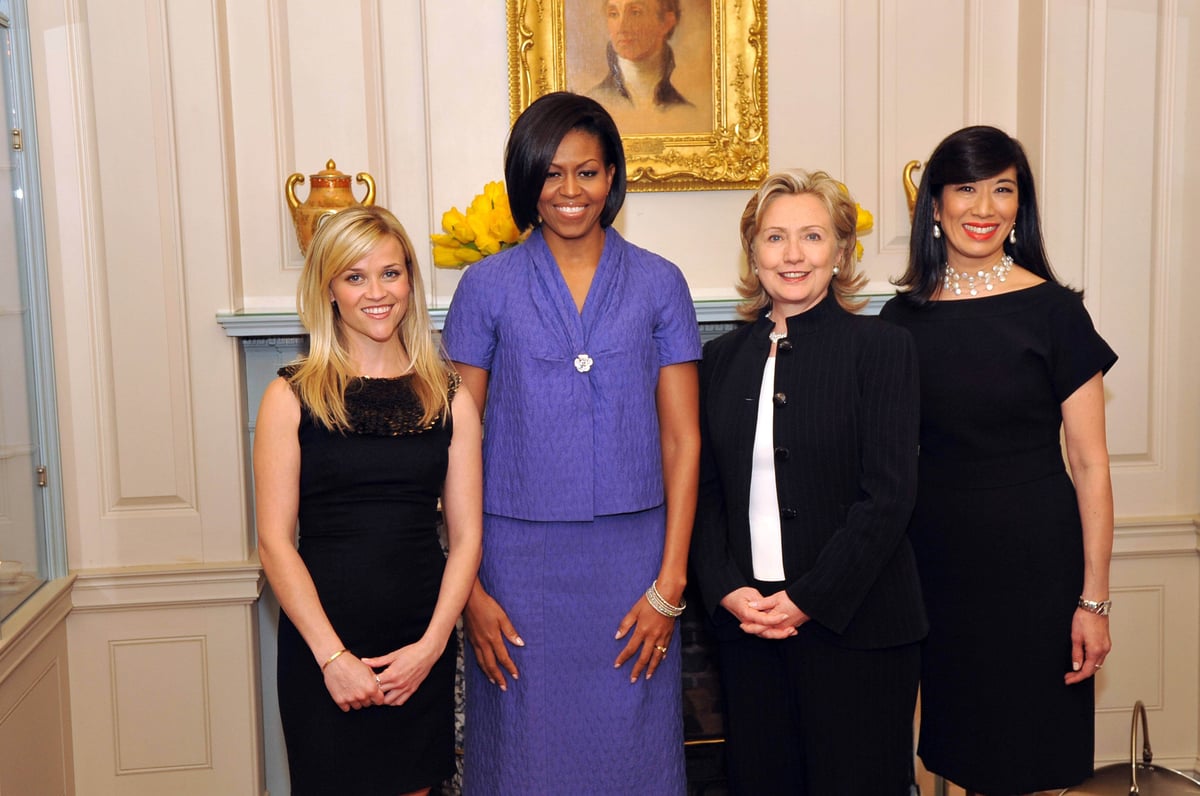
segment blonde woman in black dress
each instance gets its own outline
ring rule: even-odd
[[[920,572],[931,629],[922,650],[920,755],[926,767],[975,793],[997,796],[1069,787],[1092,772],[1094,724],[1093,678],[1111,649],[1108,620],[1113,511],[1106,445],[1103,377],[1117,357],[1095,330],[1079,294],[1056,281],[1044,252],[1032,173],[1020,143],[994,127],[961,129],[940,143],[926,165],[915,208],[908,269],[899,282],[902,292],[885,306],[881,316],[910,330],[918,347],[921,390],[921,436],[918,499],[909,531]],[[1063,433],[1070,477],[1064,466],[1059,431]]]
[[[345,210],[328,220],[313,239],[298,290],[299,315],[310,335],[309,354],[283,370],[267,388],[257,418],[254,457],[259,554],[282,610],[278,643],[278,688],[293,794],[423,794],[453,773],[454,627],[476,577],[481,547],[481,432],[477,408],[433,344],[422,284],[410,240],[394,217],[380,207]],[[441,496],[449,545],[448,557],[439,546],[437,500]]]

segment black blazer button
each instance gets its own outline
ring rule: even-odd
[[[795,519],[797,515],[797,510],[789,508],[785,508],[780,511],[781,519],[786,520],[790,520]]]
[[[776,447],[774,450],[774,456],[777,461],[788,461],[790,454],[788,448],[784,447]]]
[[[782,392],[776,392],[773,397],[773,403],[778,407],[786,406],[788,401],[786,394]]]
[[[792,342],[787,338],[783,338],[777,342],[777,352],[786,353],[791,352],[793,348]]]

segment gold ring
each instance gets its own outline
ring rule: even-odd
[[[665,656],[669,648],[665,646],[655,645],[655,649],[661,653]]]

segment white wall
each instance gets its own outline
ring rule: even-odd
[[[62,0],[30,3],[67,501],[70,565],[79,575],[78,612],[69,622],[71,685],[89,728],[73,737],[80,792],[193,792],[262,793],[261,764],[255,755],[222,754],[229,733],[254,750],[259,742],[253,608],[259,577],[252,563],[239,348],[213,320],[220,311],[290,309],[300,258],[281,193],[288,173],[315,173],[332,157],[344,172],[369,171],[419,247],[450,205],[463,206],[487,181],[500,178],[508,114],[504,4],[498,0]],[[809,0],[772,3],[768,13],[770,165],[824,168],[843,178],[877,220],[863,259],[877,293],[902,269],[908,227],[899,171],[909,159],[923,159],[943,135],[969,122],[999,123],[1025,140],[1039,173],[1051,255],[1064,278],[1087,289],[1088,306],[1122,358],[1107,382],[1118,521],[1113,628],[1117,646],[1100,679],[1099,759],[1126,754],[1129,706],[1136,697],[1150,705],[1157,761],[1195,769],[1200,745],[1200,609],[1196,519],[1200,512],[1200,353],[1199,283],[1188,254],[1200,249],[1200,114],[1200,2],[1193,0]],[[631,194],[616,226],[631,239],[680,263],[698,298],[728,298],[738,255],[736,226],[745,191]],[[191,735],[148,752],[157,717],[145,701],[180,685],[179,709]],[[459,275],[441,270],[427,278],[432,304],[447,304]],[[132,742],[137,749],[135,777],[112,763]],[[139,694],[115,686],[135,674],[148,681]]]

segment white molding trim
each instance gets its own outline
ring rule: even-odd
[[[77,572],[72,598],[75,612],[83,613],[135,609],[188,607],[224,604],[254,604],[258,599],[266,582],[261,566],[256,561],[159,567],[143,566],[126,568],[89,570]]]
[[[1200,551],[1200,516],[1189,516],[1185,515],[1118,519],[1115,525],[1113,559],[1158,558],[1180,556],[1196,556]]]

